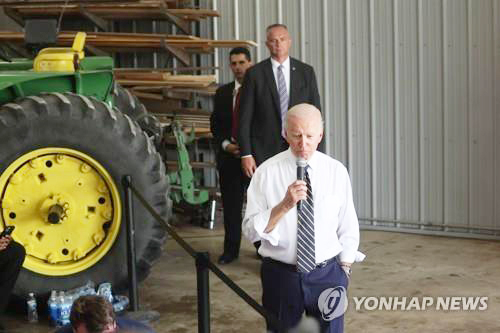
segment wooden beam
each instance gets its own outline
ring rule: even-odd
[[[85,49],[94,55],[99,56],[109,56],[111,55],[107,52],[106,52],[101,49],[91,45],[85,45]]]
[[[179,47],[174,46],[168,43],[167,43],[165,39],[162,39],[161,43],[163,48],[169,52],[173,55],[186,66],[191,66],[191,56],[183,49]]]
[[[166,19],[172,23],[177,27],[184,33],[190,35],[191,33],[191,25],[188,21],[168,12],[165,12],[164,15]]]
[[[90,21],[100,29],[103,31],[108,31],[108,29],[109,23],[105,20],[94,14],[93,14],[86,9],[82,4],[79,4],[78,9],[82,16],[89,20]]]
[[[11,8],[7,7],[4,7],[4,13],[19,25],[22,27],[24,27],[24,21],[22,17],[15,11]]]
[[[24,47],[20,47],[19,45],[9,42],[5,42],[4,45],[22,57],[27,58],[32,58],[32,56]]]

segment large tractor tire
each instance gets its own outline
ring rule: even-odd
[[[12,238],[26,247],[27,256],[14,291],[15,295],[25,297],[30,291],[42,296],[54,289],[63,290],[82,285],[89,280],[99,283],[106,281],[113,283],[113,290],[125,290],[127,286],[127,254],[122,179],[123,175],[131,175],[133,183],[155,210],[165,217],[169,217],[168,193],[169,187],[162,162],[150,139],[136,123],[122,113],[97,100],[69,93],[52,93],[29,97],[0,106],[0,215],[1,229],[8,225],[16,226]],[[136,263],[138,279],[143,280],[148,274],[153,263],[161,254],[166,235],[163,226],[157,223],[135,198],[133,207],[136,230]]]
[[[140,126],[153,140],[157,149],[160,150],[161,141],[163,134],[163,130],[159,121],[155,116],[149,113],[145,107],[136,96],[130,93],[130,91],[117,84],[116,83],[114,91],[114,102],[116,107],[123,113],[129,116],[133,120],[137,122]]]

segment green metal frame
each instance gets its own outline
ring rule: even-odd
[[[0,105],[7,103],[21,97],[37,95],[44,92],[72,92],[82,95],[92,97],[105,102],[112,106],[114,105],[112,92],[113,88],[113,59],[109,57],[88,57],[80,60],[80,68],[74,72],[33,72],[33,61],[24,59],[16,59],[11,62],[0,62]]]
[[[170,197],[174,202],[178,203],[184,200],[188,203],[194,205],[199,205],[205,203],[209,200],[209,193],[205,190],[199,190],[195,188],[195,181],[186,145],[193,141],[195,137],[193,129],[188,137],[183,131],[181,123],[178,121],[173,121],[171,127],[176,140],[178,160],[178,171],[168,173],[168,174],[172,188],[181,191],[171,191]]]

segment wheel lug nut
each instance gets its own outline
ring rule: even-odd
[[[100,233],[96,233],[93,235],[93,239],[96,245],[98,245],[102,242],[103,238],[103,235]]]
[[[16,173],[11,177],[10,182],[10,183],[15,185],[21,183],[23,179],[23,177],[18,173]]]
[[[111,209],[106,209],[108,210],[103,211],[101,215],[103,215],[101,216],[108,220],[111,219],[112,215],[112,213]]]
[[[40,161],[38,159],[34,159],[29,162],[30,167],[32,167],[34,169],[38,168],[40,165]]]
[[[91,168],[90,167],[88,164],[82,163],[81,167],[80,168],[80,169],[82,173],[86,173],[90,171]]]
[[[48,254],[47,257],[47,261],[52,264],[56,263],[55,256],[52,252]]]
[[[79,249],[75,249],[73,252],[73,260],[77,260],[82,257],[82,254],[80,250]]]

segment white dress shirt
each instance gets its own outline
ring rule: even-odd
[[[278,80],[278,67],[283,64],[283,72],[286,84],[286,87],[288,96],[290,96],[290,57],[287,57],[287,58],[284,62],[280,64],[279,62],[272,58],[270,58],[271,60],[272,68],[275,81],[277,89],[277,91],[279,91]]]
[[[235,86],[233,90],[233,95],[232,112],[234,112],[234,109],[236,100],[236,96],[241,86],[241,85],[236,79],[235,82]],[[222,148],[225,152],[227,146],[232,143],[231,142],[231,141],[227,139],[225,139],[222,143]],[[236,140],[236,138],[231,138],[234,140]]]
[[[314,203],[315,247],[315,259],[317,264],[339,255],[342,262],[355,262],[359,241],[359,225],[353,202],[351,185],[349,175],[342,163],[316,150],[308,162],[309,166],[308,171],[310,177]],[[264,257],[268,257],[289,264],[296,265],[297,259],[297,211],[296,206],[288,211],[271,232],[264,232],[270,218],[272,208],[281,202],[285,196],[288,186],[297,179],[296,158],[289,149],[265,161],[256,171],[251,180],[247,194],[247,203],[245,217],[243,223],[243,233],[252,242],[261,238],[263,242],[258,252]]]

